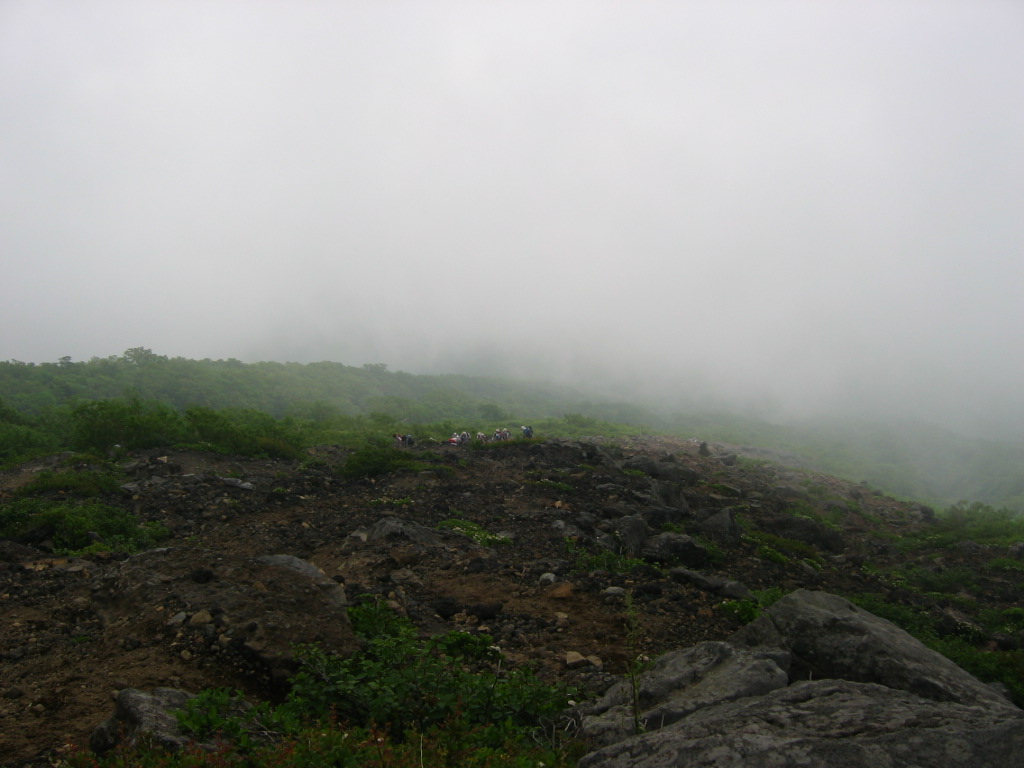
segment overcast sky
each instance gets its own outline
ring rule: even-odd
[[[676,398],[708,394],[780,413],[854,406],[1016,434],[1024,428],[1024,1],[921,0],[465,2],[0,0],[0,359],[46,362],[116,355],[139,345],[170,357],[384,364],[409,372],[503,371],[604,381]]]

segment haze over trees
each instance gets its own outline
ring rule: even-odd
[[[744,446],[786,463],[809,467],[871,485],[894,495],[943,506],[966,500],[1024,510],[1024,446],[996,441],[968,440],[945,430],[914,422],[880,423],[825,421],[779,424],[724,412],[668,412],[646,404],[602,399],[580,389],[537,381],[455,375],[419,375],[390,370],[385,362],[352,367],[337,362],[289,363],[168,357],[138,346],[119,355],[76,363],[66,356],[53,363],[0,362],[0,459],[7,461],[66,447],[103,451],[108,444],[137,447],[163,443],[208,443],[223,451],[291,454],[313,443],[365,441],[366,436],[385,437],[394,432],[416,432],[443,440],[452,430],[491,433],[497,427],[516,428],[529,421],[544,435],[566,435],[656,432]]]

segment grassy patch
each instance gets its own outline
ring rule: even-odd
[[[21,497],[56,493],[84,497],[96,497],[106,494],[119,493],[121,480],[111,472],[97,471],[77,471],[55,472],[51,470],[44,470],[17,491],[16,496]]]
[[[765,590],[757,590],[752,592],[753,597],[741,600],[727,600],[719,605],[720,610],[727,615],[744,624],[749,623],[759,617],[765,609],[771,606],[786,593],[779,587],[775,587]]]
[[[589,550],[582,547],[576,539],[566,538],[565,543],[567,554],[572,561],[575,569],[579,571],[604,571],[621,574],[628,573],[637,567],[650,565],[647,561],[607,549]]]

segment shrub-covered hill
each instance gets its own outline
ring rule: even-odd
[[[853,481],[866,481],[897,496],[943,506],[967,499],[1024,511],[1024,444],[986,440],[984,435],[966,436],[921,423],[866,418],[777,423],[734,413],[703,410],[695,404],[681,412],[663,403],[627,401],[593,393],[596,382],[579,382],[575,388],[544,382],[544,372],[524,368],[522,378],[411,374],[376,363],[355,367],[333,362],[295,363],[200,360],[162,356],[140,346],[121,355],[76,362],[66,358],[54,363],[0,362],[0,463],[61,448],[74,433],[68,415],[93,403],[124,399],[145,405],[150,418],[161,416],[160,409],[180,415],[191,410],[208,430],[225,411],[237,415],[262,432],[300,431],[321,436],[320,442],[339,442],[336,433],[371,428],[378,433],[444,422],[458,428],[481,428],[488,432],[498,426],[550,420],[545,435],[654,433],[706,439],[784,452],[794,462]],[[163,445],[183,438],[170,429],[165,429]]]
[[[109,463],[64,453],[4,470],[0,502],[0,722],[6,766],[49,765],[60,754],[82,762],[92,729],[111,714],[117,689],[238,690],[251,702],[282,702],[302,665],[295,645],[310,644],[345,658],[360,651],[345,608],[370,594],[423,638],[456,631],[501,650],[500,676],[531,666],[545,683],[571,685],[580,700],[599,694],[646,659],[697,643],[728,638],[781,595],[803,587],[840,595],[896,622],[982,679],[1005,685],[1018,704],[1024,701],[1024,611],[1017,604],[1024,580],[1024,523],[981,504],[938,513],[826,475],[790,469],[688,441],[640,436],[632,439],[516,440],[467,446],[429,445],[407,449],[318,447],[295,459],[255,459],[186,451],[140,450]],[[563,744],[557,759],[568,765],[574,752]]]

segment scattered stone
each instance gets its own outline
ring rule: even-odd
[[[565,655],[565,666],[569,669],[576,669],[580,667],[586,666],[590,663],[587,658],[581,654],[575,651],[568,651]]]
[[[551,599],[561,600],[571,598],[575,588],[573,584],[568,582],[560,582],[552,587],[546,594],[547,597]]]

